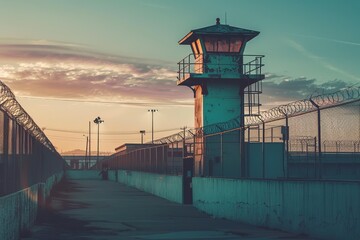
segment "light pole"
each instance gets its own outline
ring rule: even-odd
[[[154,117],[154,112],[156,112],[159,110],[155,109],[149,109],[148,112],[151,112],[152,116],[152,145],[154,142],[154,118],[153,115]]]
[[[143,137],[145,134],[145,130],[140,130],[141,138],[141,144],[143,144]]]
[[[88,155],[88,169],[91,165],[91,121],[89,121],[89,131],[88,135],[89,137],[88,141],[89,139],[88,144],[89,148],[88,149],[89,154]]]
[[[88,158],[87,160],[88,156],[88,141],[89,137],[84,135],[82,136],[86,137],[86,144],[85,153],[84,168],[87,169],[88,169]]]
[[[98,129],[97,134],[98,132],[97,137],[97,160],[96,164],[98,164],[99,160],[99,125],[105,121],[103,120],[99,117],[98,117],[94,119],[94,123],[98,125]]]

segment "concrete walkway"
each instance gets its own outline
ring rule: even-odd
[[[259,228],[246,224],[220,219],[215,219],[208,215],[199,211],[193,207],[174,203],[127,186],[115,182],[95,180],[67,180],[57,186],[46,209],[40,217],[37,224],[22,239],[30,240],[34,239],[71,240],[87,240],[140,239],[238,239],[264,240],[285,239],[301,240],[310,239],[306,237],[274,230]]]

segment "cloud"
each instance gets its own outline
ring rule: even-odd
[[[90,99],[99,98],[107,100],[117,100],[152,101],[181,101],[192,97],[191,91],[176,86],[176,67],[165,63],[156,63],[150,60],[107,55],[96,53],[72,46],[35,44],[0,44],[0,75],[0,79],[6,83],[18,94],[42,97],[69,98],[78,99]]]
[[[160,102],[177,105],[182,104],[186,105],[193,101],[193,95],[189,89],[176,86],[176,65],[172,63],[158,62],[151,60],[108,55],[93,52],[85,48],[70,44],[58,44],[41,41],[36,44],[8,44],[0,43],[0,80],[4,81],[17,95],[37,97],[44,97],[54,99],[72,99],[82,101],[88,100],[92,101],[145,103]],[[316,95],[346,87],[346,83],[340,79],[319,84],[316,79],[303,77],[293,78],[273,73],[267,73],[263,85],[262,104],[267,105],[276,105],[299,99],[308,98],[311,94]],[[302,49],[301,45],[294,43],[300,50]]]
[[[341,89],[348,87],[348,83],[342,80],[337,79],[323,83],[319,83],[316,79],[303,77],[293,78],[285,76],[273,74],[265,74],[271,76],[271,78],[266,78],[263,82],[262,87],[263,85],[262,103],[266,106],[275,106],[297,100],[308,98],[312,96],[334,92]]]

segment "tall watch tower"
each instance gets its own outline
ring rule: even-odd
[[[261,81],[265,76],[260,72],[263,65],[262,60],[264,56],[258,55],[244,55],[245,46],[248,42],[259,34],[260,32],[221,24],[218,17],[215,25],[192,30],[178,42],[182,45],[190,45],[192,50],[191,54],[178,63],[179,67],[178,72],[178,85],[186,86],[192,89],[194,93],[195,103],[195,128],[201,128],[205,126],[227,121],[235,118],[239,118],[240,128],[244,128],[244,120],[245,116],[258,114],[259,110],[259,95],[261,92]],[[204,170],[206,175],[212,175],[214,158],[211,154],[204,154],[209,145],[203,136],[196,140],[203,144],[196,144],[195,155],[195,166]],[[246,177],[245,140],[244,131],[239,131],[238,136],[237,152],[240,159],[235,165],[239,167],[231,175],[238,177]]]

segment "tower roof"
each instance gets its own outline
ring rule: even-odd
[[[212,25],[207,27],[192,30],[184,37],[177,43],[182,44],[191,44],[194,40],[198,38],[198,36],[207,36],[205,35],[212,36],[220,35],[223,36],[236,36],[245,38],[246,42],[257,36],[260,32],[241,28],[230,26],[231,25],[220,24],[220,19],[217,19],[216,25]]]

